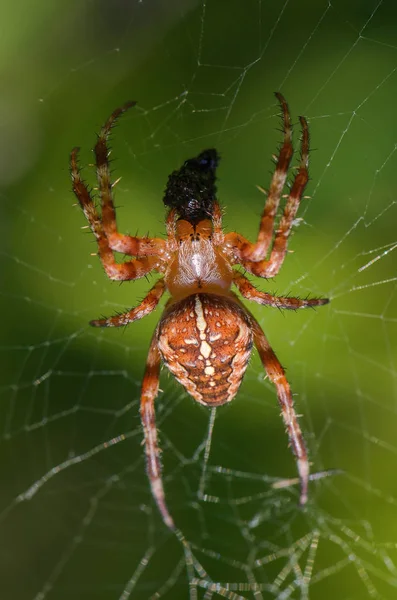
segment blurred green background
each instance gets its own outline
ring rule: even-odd
[[[54,2],[7,4],[1,39],[1,288],[2,321],[1,360],[1,597],[9,599],[228,598],[393,599],[397,592],[397,532],[396,279],[397,6],[390,0],[280,2],[273,0]],[[295,463],[286,441],[274,391],[254,355],[238,398],[217,413],[205,491],[219,501],[204,502],[197,497],[209,412],[194,403],[164,371],[157,408],[168,507],[205,571],[188,568],[181,544],[166,530],[153,503],[145,473],[139,416],[139,390],[149,341],[161,311],[123,330],[89,330],[88,320],[135,305],[152,283],[145,280],[121,285],[108,281],[96,257],[93,240],[71,193],[68,166],[69,150],[79,144],[84,177],[95,187],[92,149],[99,128],[114,109],[130,99],[139,102],[115,128],[111,146],[115,178],[123,176],[115,192],[120,231],[156,235],[164,233],[162,196],[168,174],[204,148],[216,147],[221,154],[218,191],[225,210],[225,227],[255,238],[264,199],[254,185],[268,186],[273,156],[281,139],[278,109],[273,93],[279,89],[288,100],[294,124],[302,113],[309,119],[312,147],[309,185],[286,262],[277,280],[257,283],[263,289],[282,294],[329,296],[332,304],[315,311],[286,314],[263,307],[251,306],[288,373],[312,459],[312,473],[336,467],[344,473],[312,483],[310,503],[305,513],[297,509],[298,488],[271,489],[272,481],[295,476]],[[108,448],[105,443],[121,434],[127,439]]]

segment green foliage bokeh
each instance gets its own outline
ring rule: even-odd
[[[225,227],[255,238],[264,198],[254,185],[268,186],[274,153],[280,141],[278,109],[273,93],[278,89],[287,97],[295,124],[300,113],[309,119],[312,146],[310,182],[291,244],[291,252],[277,280],[258,285],[281,294],[330,296],[332,305],[309,313],[286,314],[251,306],[287,370],[301,413],[315,471],[337,467],[347,474],[313,487],[313,505],[308,517],[288,512],[289,524],[269,519],[260,535],[269,541],[290,544],[315,527],[321,511],[343,522],[369,523],[374,542],[396,540],[395,504],[396,350],[395,254],[391,251],[363,270],[363,266],[392,247],[396,237],[395,167],[397,70],[396,7],[392,2],[289,2],[283,11],[277,1],[145,2],[40,2],[32,6],[9,5],[0,61],[4,85],[1,102],[3,155],[0,168],[2,253],[2,423],[1,466],[4,551],[0,567],[6,598],[31,599],[50,581],[49,598],[118,598],[148,548],[158,548],[162,559],[151,558],[146,584],[134,591],[133,598],[149,598],[176,566],[181,547],[168,535],[155,511],[144,472],[138,414],[140,383],[149,342],[160,311],[123,331],[91,331],[88,320],[136,304],[151,284],[146,280],[120,285],[108,282],[96,257],[92,235],[79,229],[86,224],[71,194],[68,165],[70,149],[80,145],[84,178],[95,187],[92,149],[96,133],[113,109],[132,98],[139,106],[124,115],[112,137],[112,169],[121,180],[115,189],[119,229],[132,234],[164,234],[162,195],[168,174],[202,149],[216,146],[221,155],[218,190],[225,212]],[[205,436],[209,414],[186,396],[165,374],[158,409],[169,503],[181,528],[197,544],[244,562],[249,541],[241,535],[232,503],[195,509],[193,500],[200,473],[199,465],[182,465],[180,456],[192,457]],[[294,476],[295,464],[287,445],[274,394],[255,356],[239,396],[216,420],[210,463],[273,477]],[[29,502],[18,504],[18,495],[55,466],[111,438],[131,431],[130,440],[74,467],[47,485]],[[371,595],[354,568],[310,587],[310,598],[365,598]],[[253,479],[215,488],[210,492],[229,499],[259,492]],[[240,577],[227,563],[216,562],[220,581],[234,581]],[[103,503],[100,496],[109,477],[124,473]],[[318,560],[320,570],[341,560],[329,549]],[[165,598],[188,598],[182,582]],[[393,598],[387,579],[379,583],[380,597]],[[71,558],[51,582],[55,568],[70,553]],[[270,582],[277,577],[271,567],[262,577]],[[375,569],[374,552],[367,559]],[[299,145],[298,125],[293,140]]]

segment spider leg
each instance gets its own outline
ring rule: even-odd
[[[142,238],[121,234],[117,231],[116,214],[112,194],[112,184],[110,175],[109,158],[109,151],[107,145],[110,133],[118,118],[131,107],[135,106],[136,102],[128,102],[115,110],[108,119],[100,131],[94,150],[96,161],[96,168],[98,184],[101,200],[102,219],[101,217],[103,229],[109,241],[109,245],[112,250],[133,256],[146,255],[154,255],[163,253],[165,248],[165,241],[159,238]]]
[[[160,452],[157,436],[157,432],[155,420],[155,414],[154,401],[158,394],[159,384],[160,365],[161,361],[157,343],[157,330],[152,339],[149,351],[142,385],[141,396],[140,411],[144,434],[147,472],[150,483],[153,496],[164,522],[171,530],[175,530],[175,525],[165,501],[165,496],[161,473]]]
[[[248,272],[263,278],[272,278],[279,272],[287,252],[287,246],[293,223],[305,188],[309,178],[308,172],[309,136],[307,121],[304,117],[299,117],[302,130],[300,160],[298,171],[294,179],[272,246],[269,259],[265,258],[270,245],[272,234],[270,227],[274,228],[274,219],[285,182],[287,173],[283,171],[282,164],[288,168],[289,162],[281,161],[286,139],[280,153],[276,169],[273,178],[261,223],[258,241],[253,245],[241,235],[234,233],[228,234],[225,240],[226,244],[230,247],[235,255],[236,261],[243,265]],[[278,97],[282,105],[284,116],[284,123],[285,137],[289,133],[288,141],[291,145],[288,107],[280,93]],[[278,181],[280,185],[277,189],[279,194],[276,201],[272,191],[274,180]],[[272,202],[268,212],[268,205],[271,198]]]
[[[268,305],[276,308],[296,310],[302,308],[311,308],[329,303],[329,298],[310,298],[302,299],[294,297],[282,297],[269,294],[256,289],[254,285],[241,273],[237,271],[233,271],[233,281],[244,298],[258,303],[259,304]]]
[[[307,122],[304,117],[300,117],[300,121],[302,128],[301,151],[300,161],[297,173],[295,177],[277,230],[269,259],[264,261],[250,264],[249,267],[250,272],[258,276],[267,278],[276,276],[282,265],[287,252],[287,246],[293,223],[305,188],[309,179],[308,168],[309,142],[309,135]]]
[[[161,278],[152,288],[140,304],[136,307],[124,313],[113,316],[113,317],[90,321],[90,325],[96,327],[118,327],[125,326],[134,321],[141,319],[151,313],[157,306],[165,290],[165,281]]]
[[[273,174],[267,199],[261,219],[258,237],[256,243],[251,243],[245,240],[240,249],[241,259],[245,261],[261,261],[265,259],[273,237],[274,223],[280,201],[285,184],[290,163],[293,153],[293,149],[291,139],[291,124],[288,106],[282,94],[276,92],[276,96],[280,104],[282,112],[284,139],[277,160],[276,168]]]
[[[275,385],[283,419],[289,437],[289,441],[297,461],[297,465],[300,482],[300,505],[304,505],[308,498],[309,464],[306,447],[293,405],[292,393],[283,368],[271,347],[264,333],[255,319],[252,318],[253,324],[254,342],[259,354],[262,363],[270,380]]]
[[[116,109],[110,116],[100,131],[94,150],[96,161],[96,169],[99,188],[101,198],[102,212],[102,220],[104,232],[108,237],[117,232],[116,217],[115,209],[112,197],[112,185],[110,177],[109,161],[108,159],[109,151],[107,146],[107,142],[111,131],[117,120],[125,111],[134,106],[137,102],[128,102],[122,106]]]
[[[158,266],[159,259],[153,256],[136,259],[119,264],[116,262],[102,223],[86,185],[82,180],[77,160],[78,148],[73,148],[71,155],[70,164],[73,190],[78,200],[91,229],[95,236],[98,246],[98,253],[106,273],[110,279],[117,280],[130,280],[142,277]]]

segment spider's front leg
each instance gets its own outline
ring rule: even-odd
[[[107,120],[100,132],[94,150],[96,161],[96,167],[97,177],[101,201],[102,219],[103,229],[106,235],[110,240],[113,234],[118,234],[117,230],[115,209],[112,196],[112,185],[110,176],[109,159],[109,152],[107,144],[110,133],[118,118],[127,110],[135,106],[137,102],[131,101],[116,109]]]
[[[308,180],[309,134],[307,122],[303,116],[299,118],[302,129],[300,160],[297,173],[295,177],[271,247],[276,214],[287,176],[290,160],[292,155],[291,128],[288,106],[282,94],[275,94],[280,102],[283,114],[284,132],[284,141],[279,155],[262,217],[257,241],[253,244],[237,233],[227,234],[225,241],[234,254],[236,262],[242,264],[247,271],[259,277],[268,278],[274,277],[279,272],[287,252],[288,241],[300,202]],[[270,257],[265,258],[271,245]]]
[[[282,94],[276,92],[276,96],[280,104],[282,112],[284,139],[278,156],[275,170],[272,178],[268,195],[261,220],[257,241],[253,244],[247,241],[241,248],[241,258],[246,261],[252,261],[256,262],[264,260],[266,256],[272,240],[275,219],[282,194],[285,185],[289,167],[293,152],[291,137],[292,135],[290,115],[287,103]]]
[[[101,201],[101,220],[104,232],[109,242],[110,248],[115,251],[132,256],[145,256],[162,254],[165,249],[165,241],[159,238],[144,238],[121,234],[117,231],[116,214],[114,205],[112,188],[116,184],[112,184],[110,174],[108,141],[112,129],[120,116],[130,108],[135,106],[137,102],[131,101],[125,104],[114,111],[103,126],[99,134],[94,150],[96,161],[96,170],[99,190]]]
[[[254,318],[252,316],[254,338],[254,342],[259,354],[262,363],[270,380],[275,385],[282,415],[292,449],[297,460],[297,465],[300,482],[300,505],[305,505],[308,499],[309,463],[306,448],[302,432],[299,425],[293,403],[292,393],[283,368],[271,347],[264,333]]]
[[[154,256],[144,257],[118,264],[115,260],[111,246],[110,248],[109,240],[105,232],[102,221],[97,211],[86,185],[82,180],[77,160],[78,148],[74,148],[71,154],[71,173],[73,189],[91,229],[95,236],[98,246],[98,253],[104,268],[108,277],[113,280],[133,280],[145,276],[158,265],[159,259]]]
[[[145,372],[142,385],[140,413],[144,432],[144,438],[146,458],[147,472],[150,483],[153,496],[158,507],[164,522],[171,530],[175,530],[175,525],[166,504],[164,490],[161,473],[160,453],[157,436],[154,401],[158,394],[161,358],[157,343],[157,330],[152,339],[146,364]]]
[[[253,274],[261,277],[268,278],[273,277],[277,275],[282,265],[287,252],[288,241],[301,199],[309,179],[308,168],[309,144],[309,135],[307,122],[305,118],[299,117],[302,128],[301,155],[298,170],[293,182],[275,237],[269,258],[256,263],[243,261],[244,266],[247,265],[247,269]]]
[[[114,111],[101,130],[94,151],[96,160],[98,187],[101,200],[101,215],[99,215],[89,191],[81,176],[78,161],[78,148],[73,148],[70,159],[70,167],[73,190],[76,196],[98,244],[98,253],[108,277],[114,280],[130,280],[142,277],[157,267],[165,252],[166,242],[158,238],[143,238],[120,234],[117,230],[116,216],[112,193],[113,185],[110,176],[107,142],[112,128],[120,115],[136,103],[130,102]],[[113,253],[115,251],[139,258],[120,264],[116,262]]]

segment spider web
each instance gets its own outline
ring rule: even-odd
[[[397,585],[396,386],[396,278],[397,59],[396,8],[392,0],[340,1],[221,0],[152,2],[37,2],[28,20],[16,4],[8,7],[3,39],[2,148],[2,335],[1,538],[1,596],[14,599],[240,599],[395,598]],[[286,263],[276,280],[259,282],[260,288],[281,294],[330,296],[330,306],[293,314],[251,306],[288,373],[317,480],[311,482],[309,507],[299,510],[294,459],[287,445],[274,390],[254,355],[238,397],[215,414],[197,405],[163,372],[157,408],[167,502],[182,535],[169,533],[154,506],[145,472],[139,414],[139,389],[150,338],[160,311],[124,330],[90,330],[88,320],[136,305],[150,285],[146,280],[120,285],[108,281],[99,264],[91,235],[79,231],[85,222],[71,195],[67,153],[79,143],[85,178],[94,186],[91,154],[96,132],[113,109],[130,99],[139,101],[137,108],[124,115],[112,138],[115,177],[123,176],[116,189],[119,230],[157,235],[164,231],[161,197],[168,173],[208,146],[220,150],[219,197],[226,210],[224,227],[254,238],[265,198],[254,187],[270,183],[271,157],[280,141],[278,109],[273,92],[279,90],[287,97],[295,126],[295,145],[299,141],[298,114],[308,117],[312,140],[310,198],[303,199]],[[210,451],[207,433],[211,414],[215,419]]]

